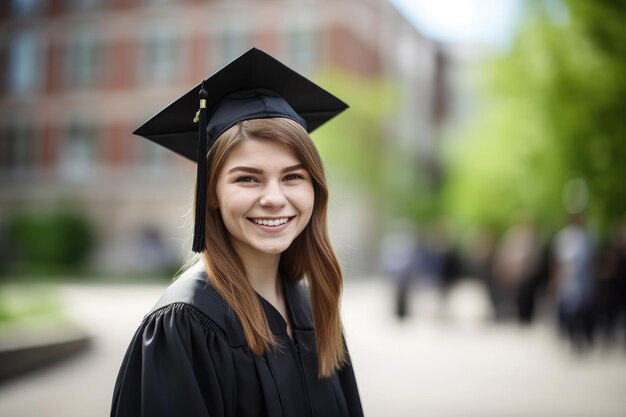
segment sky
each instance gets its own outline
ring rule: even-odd
[[[418,30],[430,38],[441,42],[464,43],[478,43],[493,46],[501,46],[507,44],[511,38],[521,7],[522,0],[390,0],[406,18],[414,24]]]

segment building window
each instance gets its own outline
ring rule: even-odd
[[[315,68],[317,57],[317,44],[316,33],[312,31],[302,30],[297,30],[287,34],[287,54],[289,61],[295,69],[301,72],[308,73],[312,72]]]
[[[8,53],[7,84],[7,90],[14,95],[25,95],[35,91],[40,87],[43,70],[42,47],[40,38],[33,32],[22,32],[17,34],[10,44]]]
[[[221,37],[221,60],[226,63],[230,62],[245,52],[248,48],[249,38],[247,34],[242,31],[226,30]]]
[[[97,147],[98,133],[95,125],[83,121],[70,123],[65,129],[61,144],[59,163],[59,172],[64,179],[74,182],[79,182],[90,177],[95,172],[94,168],[97,167],[97,158],[98,160]]]
[[[4,172],[11,176],[23,176],[34,169],[37,159],[36,153],[39,148],[36,143],[35,130],[31,125],[24,123],[19,123],[6,126],[2,128],[2,139],[0,142],[0,169]]]
[[[65,0],[65,4],[66,10],[72,11],[79,10],[86,10],[94,8],[98,6],[106,0]]]
[[[171,81],[181,76],[181,62],[183,62],[182,56],[181,43],[173,34],[161,31],[147,35],[142,42],[138,70],[138,79],[145,83],[149,84],[165,82]]]
[[[80,88],[97,86],[101,79],[103,66],[103,47],[95,32],[86,31],[75,34],[68,43],[65,65],[65,80],[68,87]]]
[[[152,174],[156,174],[163,171],[163,169],[167,166],[169,158],[173,155],[170,151],[162,146],[148,140],[137,138],[135,150],[136,150],[136,159],[139,167],[143,170],[147,171]]]
[[[41,11],[42,0],[11,0],[10,5],[13,16],[18,17],[26,17],[30,16],[35,15]]]

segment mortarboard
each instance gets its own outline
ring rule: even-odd
[[[167,148],[195,162],[205,157],[212,144],[219,135],[240,121],[253,119],[283,117],[294,120],[310,132],[348,107],[345,103],[261,50],[252,48],[199,84],[142,125],[133,134],[141,136]],[[207,171],[206,163],[198,163],[193,251],[200,252],[204,251],[205,231],[206,179]]]

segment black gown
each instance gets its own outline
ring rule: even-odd
[[[198,264],[170,285],[150,313],[146,315],[135,334],[124,357],[115,386],[111,413],[111,417],[127,417],[131,416],[156,417],[167,416],[204,417],[259,416],[306,417],[363,416],[353,369],[349,363],[330,377],[318,379],[315,337],[309,303],[301,285],[288,279],[283,280],[284,293],[293,326],[293,341],[288,335],[285,321],[279,312],[267,301],[260,297],[271,330],[280,343],[279,347],[262,356],[254,355],[247,346],[240,322],[225,302],[208,283],[202,264]]]

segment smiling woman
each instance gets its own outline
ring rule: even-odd
[[[135,132],[198,162],[194,251],[199,252],[198,260],[173,283],[141,323],[125,355],[115,388],[111,416],[124,416],[363,416],[358,391],[344,338],[340,310],[342,274],[327,233],[326,218],[328,194],[322,160],[308,133],[347,107],[344,103],[259,50],[252,49],[197,87],[200,92],[199,126],[189,125],[178,113],[193,114],[194,108],[188,109],[193,89]],[[184,139],[194,142],[198,152],[194,157]],[[184,134],[193,129],[195,136]]]

